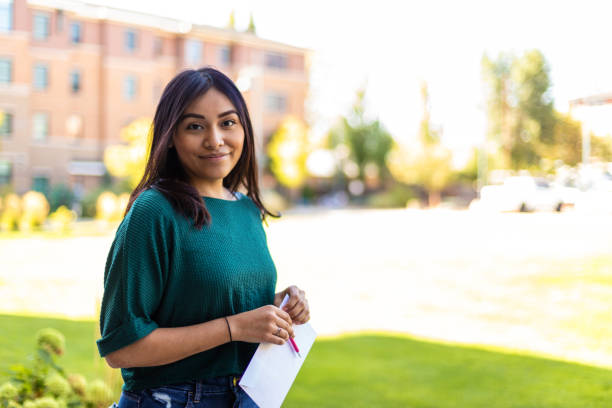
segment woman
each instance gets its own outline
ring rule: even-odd
[[[119,407],[177,407],[191,404],[209,407],[243,407],[256,406],[237,384],[260,341],[283,345],[293,334],[292,324],[303,324],[309,320],[309,308],[303,291],[293,286],[275,294],[276,269],[268,251],[262,220],[271,213],[260,203],[252,126],[244,99],[231,80],[213,68],[180,72],[166,87],[155,112],[150,153],[143,178],[131,195],[125,217],[118,229],[107,259],[100,324],[102,337],[97,341],[100,354],[112,368],[121,367],[124,381]],[[286,294],[291,296],[283,310],[277,308]],[[242,187],[247,195],[237,192]]]

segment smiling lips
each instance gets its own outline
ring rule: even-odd
[[[230,153],[225,153],[223,154],[209,155],[203,156],[199,156],[200,158],[207,159],[220,159],[228,155]]]

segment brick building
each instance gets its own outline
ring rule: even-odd
[[[10,184],[19,194],[31,188],[46,192],[53,184],[64,183],[81,192],[99,185],[105,172],[102,159],[105,146],[119,142],[120,129],[136,118],[153,116],[155,107],[165,84],[181,69],[211,65],[223,71],[235,81],[242,90],[250,110],[257,141],[261,146],[286,114],[304,118],[304,103],[308,90],[308,50],[259,38],[254,34],[193,24],[169,18],[68,0],[0,0],[0,186]]]

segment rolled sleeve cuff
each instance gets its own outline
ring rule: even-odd
[[[100,356],[104,357],[110,353],[126,346],[146,336],[158,327],[157,323],[151,320],[142,318],[135,318],[126,322],[118,327],[107,333],[101,338],[97,340],[97,344]]]

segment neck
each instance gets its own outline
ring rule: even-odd
[[[210,186],[195,186],[201,196],[203,196],[221,199],[228,200],[234,200],[235,198],[230,191],[221,184],[220,185]]]

